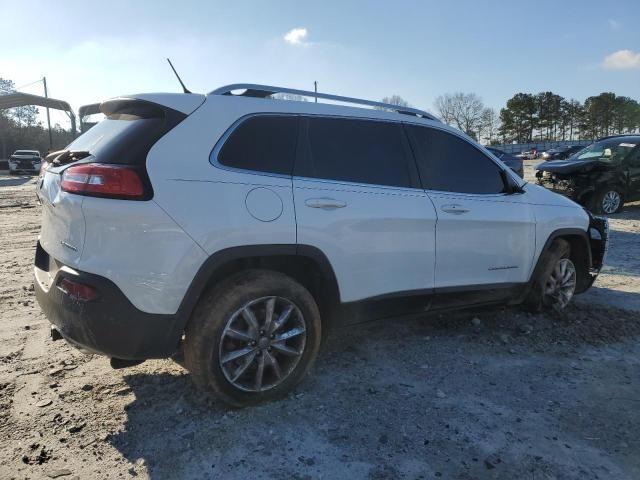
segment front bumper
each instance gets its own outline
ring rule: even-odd
[[[607,217],[594,216],[587,211],[590,220],[588,233],[591,253],[591,267],[589,271],[590,279],[589,284],[587,288],[591,286],[594,282],[604,265],[609,246],[609,225]]]
[[[9,170],[12,172],[20,172],[35,173],[39,173],[41,165],[39,163],[35,165],[31,164],[23,163],[13,163],[9,162]]]
[[[114,283],[101,276],[75,270],[58,262],[49,256],[38,241],[34,270],[36,298],[46,316],[68,342],[82,350],[117,358],[131,360],[140,360],[152,358],[165,358],[172,355],[178,350],[182,334],[176,315],[151,314],[138,310]],[[93,287],[100,293],[95,300],[83,301],[72,297],[57,286],[62,277],[66,277]]]

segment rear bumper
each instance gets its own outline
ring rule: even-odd
[[[101,276],[75,270],[66,266],[51,268],[56,263],[38,243],[34,268],[35,280],[35,293],[38,302],[48,319],[68,342],[77,347],[90,352],[123,359],[140,360],[152,358],[167,358],[178,350],[182,333],[176,315],[151,314],[138,310],[114,283]],[[75,299],[56,286],[62,277],[67,277],[75,281],[94,287],[98,292],[96,300],[86,301]]]

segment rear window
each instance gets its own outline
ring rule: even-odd
[[[291,175],[296,151],[296,144],[298,132],[298,117],[294,116],[268,115],[249,117],[239,125],[230,135],[222,147],[218,155],[218,162],[222,165],[240,169],[287,175]]]
[[[98,123],[68,145],[64,150],[88,152],[95,157],[94,161],[106,163],[127,164],[143,164],[152,145],[174,126],[187,116],[183,114],[148,102],[131,100],[109,103],[104,107],[107,114],[106,118]]]

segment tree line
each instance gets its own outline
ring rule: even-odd
[[[494,109],[485,106],[478,94],[458,92],[437,97],[434,103],[435,112],[443,122],[460,130],[480,141],[491,144],[522,143],[592,139],[613,134],[640,132],[640,104],[632,98],[607,92],[587,98],[583,103],[575,99],[566,99],[552,92],[542,92],[537,94],[517,93],[507,101],[505,106],[497,113]],[[397,105],[408,106],[407,102],[399,96],[395,95],[382,100]]]
[[[510,98],[500,112],[501,125],[499,131],[504,143],[513,142],[521,143],[539,141],[555,141],[591,139],[609,135],[636,132],[640,127],[640,104],[630,97],[618,96],[611,92],[604,92],[598,95],[589,97],[582,103],[574,99],[566,99],[552,92],[541,92],[536,95],[524,93],[519,93]]]

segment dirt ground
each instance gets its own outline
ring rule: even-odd
[[[201,396],[191,384],[188,373],[170,360],[150,361],[129,369],[113,371],[104,357],[86,356],[63,343],[49,340],[49,325],[35,302],[32,290],[32,259],[39,226],[39,208],[35,203],[33,178],[0,177],[0,478],[120,479],[134,477],[155,479],[258,478],[289,479],[341,478],[564,479],[640,479],[640,203],[611,218],[612,241],[606,269],[591,291],[579,297],[564,315],[530,315],[511,308],[484,309],[453,314],[387,320],[333,331],[311,375],[285,400],[242,410],[230,410]]]

